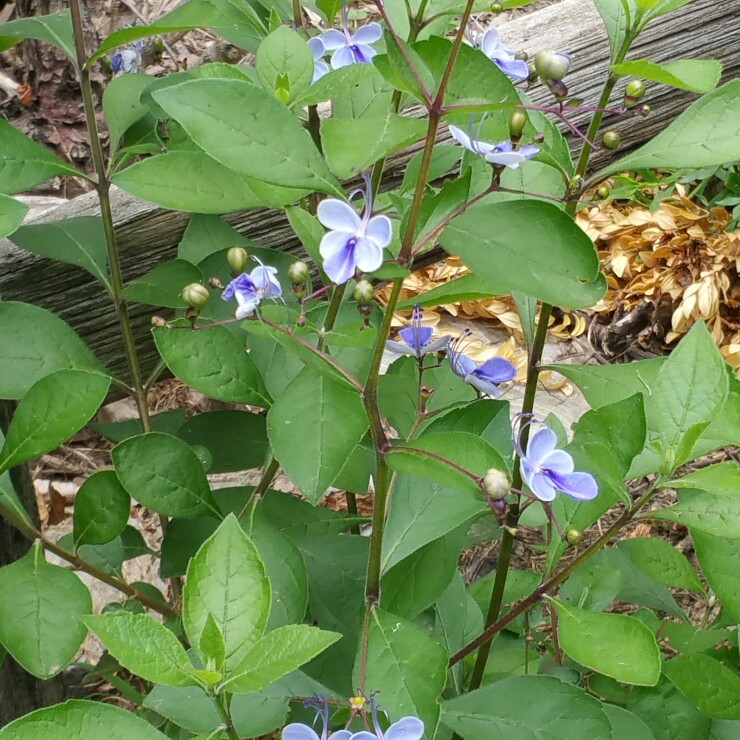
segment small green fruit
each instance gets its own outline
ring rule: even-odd
[[[621,136],[619,132],[614,130],[610,130],[605,132],[602,139],[602,142],[605,147],[612,150],[616,149],[620,146],[621,142]]]
[[[598,188],[597,193],[600,198],[605,199],[609,197],[610,193],[610,188],[606,186],[603,185]]]
[[[367,306],[373,301],[374,295],[374,289],[371,283],[366,280],[361,280],[357,282],[354,291],[354,299],[362,306]]]
[[[248,254],[247,250],[239,246],[234,246],[229,249],[227,253],[227,261],[232,272],[236,274],[242,273],[246,266],[248,259]]]
[[[493,2],[490,7],[490,12],[497,14],[501,13],[504,9],[502,4],[499,2]]]
[[[509,118],[508,124],[510,137],[514,139],[521,137],[524,128],[527,122],[527,116],[522,110],[513,110]]]
[[[192,283],[184,287],[181,293],[181,296],[184,302],[189,306],[195,308],[203,308],[209,300],[210,294],[206,287],[198,283]]]
[[[566,538],[567,542],[573,545],[579,544],[583,539],[583,532],[579,530],[575,529],[569,529],[566,533]]]
[[[625,96],[636,101],[640,99],[645,95],[646,87],[642,80],[634,79],[627,84],[625,91]]]
[[[536,71],[543,80],[554,80],[558,81],[563,79],[569,71],[572,61],[570,56],[561,52],[557,52],[550,50],[541,50],[535,55],[534,64]]]
[[[305,285],[309,276],[309,267],[305,262],[298,260],[290,265],[288,269],[288,275],[289,279],[293,285]]]

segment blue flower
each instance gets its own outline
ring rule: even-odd
[[[314,729],[305,724],[295,723],[287,725],[282,732],[282,740],[325,740],[329,738],[333,740],[421,740],[424,733],[424,724],[420,719],[407,715],[393,724],[383,733],[377,725],[374,732],[364,730],[354,733],[348,730],[341,730],[327,735],[325,729],[320,737]]]
[[[483,141],[472,134],[472,119],[467,134],[461,129],[453,125],[449,125],[450,132],[455,140],[467,149],[483,157],[491,164],[510,167],[515,170],[521,163],[534,157],[540,150],[538,146],[525,144],[515,149],[511,141],[504,141],[497,144]]]
[[[516,375],[516,367],[508,360],[501,357],[495,357],[486,361],[479,366],[475,361],[461,351],[471,331],[467,330],[456,339],[450,342],[448,348],[448,356],[452,370],[465,381],[483,393],[496,397],[500,396],[497,385],[513,379]]]
[[[570,454],[557,448],[557,439],[555,434],[546,424],[540,424],[540,428],[529,439],[525,455],[519,448],[521,474],[524,481],[535,496],[542,501],[548,502],[553,500],[559,491],[581,501],[593,499],[598,493],[598,486],[594,476],[585,472],[574,472],[574,461]]]
[[[528,78],[529,74],[529,68],[525,61],[515,59],[515,52],[501,41],[498,35],[498,31],[494,28],[490,28],[476,38],[475,45],[507,75],[515,80],[523,80]]]
[[[128,73],[137,71],[142,62],[142,43],[140,40],[135,42],[131,48],[124,49],[115,53],[111,59],[111,68],[114,73]]]
[[[312,53],[314,61],[314,68],[312,84],[316,83],[320,79],[329,72],[329,65],[323,60],[326,50],[321,37],[316,36],[308,40],[308,45]]]
[[[342,13],[342,30],[332,29],[328,30],[320,37],[327,51],[335,50],[331,60],[331,67],[336,69],[353,64],[362,63],[370,63],[378,52],[371,45],[382,38],[382,28],[378,23],[372,22],[361,27],[352,35],[349,26],[346,0],[344,1]]]
[[[403,342],[388,340],[386,344],[387,349],[395,353],[415,356],[419,359],[428,353],[436,352],[445,349],[451,337],[445,335],[430,343],[433,332],[433,328],[422,326],[422,313],[420,304],[414,304],[413,309],[411,326],[400,329],[399,334]]]
[[[275,276],[277,272],[276,268],[259,264],[250,274],[242,273],[227,284],[222,293],[222,299],[228,301],[236,297],[238,305],[235,316],[239,319],[244,319],[253,313],[263,299],[277,299],[282,297],[282,290],[279,282]]]
[[[319,250],[324,260],[323,269],[332,281],[337,284],[344,284],[354,275],[357,269],[367,273],[377,270],[383,262],[383,249],[390,243],[392,236],[392,225],[390,219],[383,215],[371,217],[373,201],[369,178],[364,193],[364,207],[362,219],[349,204],[337,199],[329,198],[320,202],[317,211],[317,218],[329,231],[322,239]]]

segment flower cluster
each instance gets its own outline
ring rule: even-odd
[[[276,277],[277,269],[273,267],[260,264],[250,273],[242,273],[227,284],[222,293],[222,299],[228,301],[235,297],[237,301],[236,318],[244,319],[254,313],[262,299],[278,299],[282,297],[282,290],[279,282]]]

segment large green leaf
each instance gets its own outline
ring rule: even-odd
[[[224,326],[213,326],[196,330],[154,329],[153,333],[158,350],[173,374],[192,387],[215,399],[237,403],[247,403],[265,407],[269,406],[270,400],[259,372],[242,343]]]
[[[630,31],[635,28],[636,0],[594,0],[595,5],[605,25],[609,39],[612,63],[616,60]]]
[[[384,709],[393,719],[412,714],[424,722],[428,736],[434,736],[439,716],[438,698],[445,684],[447,656],[441,645],[422,628],[385,611],[373,610],[370,616],[370,626],[368,631],[365,676],[366,686],[372,686],[382,692]],[[360,649],[354,671],[354,685],[358,685],[362,654]]]
[[[620,706],[606,703],[603,706],[603,710],[611,724],[612,730],[612,740],[656,740],[650,729],[638,716]]]
[[[189,564],[183,598],[183,627],[191,644],[198,645],[209,614],[213,616],[224,637],[225,645],[225,666],[228,673],[242,664],[249,650],[261,637],[267,621],[270,604],[270,585],[255,546],[242,530],[234,516],[230,514],[222,523],[219,528],[202,546]]]
[[[77,700],[70,701],[35,711],[20,718],[0,729],[0,740],[48,740],[51,727],[56,736],[65,740],[99,740],[104,737],[108,740],[166,740],[167,736],[158,731],[152,724],[137,715],[110,704],[98,702]]]
[[[203,279],[201,271],[188,261],[181,259],[175,259],[161,262],[142,276],[131,282],[124,288],[123,295],[127,300],[157,306],[176,308],[183,308],[187,305],[183,299],[181,294],[184,287],[191,283],[201,283]]]
[[[690,168],[694,169],[716,166],[740,159],[740,79],[734,79],[698,99],[665,129],[643,146],[600,171],[599,177],[629,169],[667,168],[672,169]]]
[[[233,170],[272,184],[295,188],[304,188],[344,196],[344,191],[331,174],[308,133],[288,109],[267,92],[249,83],[237,80],[195,79],[159,90],[153,94],[155,101],[181,124],[196,144],[210,156]]]
[[[152,77],[144,73],[129,73],[115,77],[104,88],[102,100],[103,110],[110,137],[110,154],[111,158],[115,155],[120,141],[127,129],[146,115],[149,109],[141,100],[142,93],[152,82]]]
[[[70,175],[81,176],[81,172],[65,162],[51,151],[24,135],[4,119],[0,117],[0,193],[12,194],[25,191],[56,175]],[[10,24],[3,24],[3,30]],[[0,35],[0,46],[2,40]]]
[[[5,444],[0,455],[0,472],[20,463],[47,452],[61,444],[78,431],[91,419],[105,399],[110,385],[110,378],[104,375],[83,370],[60,370],[38,380],[19,402],[6,436]]]
[[[612,740],[610,723],[604,713],[600,702],[577,687],[550,676],[520,676],[505,678],[475,691],[442,703],[442,722],[468,740],[488,740],[499,737],[507,737],[525,740],[541,740],[566,737],[585,738],[592,740]]]
[[[261,83],[266,90],[275,92],[279,89],[285,93],[284,103],[292,103],[310,87],[314,71],[313,55],[304,38],[295,31],[282,24],[262,41],[256,54],[255,67]]]
[[[33,224],[19,228],[13,235],[12,241],[21,248],[44,257],[79,266],[91,274],[110,290],[107,268],[107,249],[102,220],[98,217],[85,216],[66,219],[47,224]]]
[[[558,636],[561,647],[567,655],[580,664],[624,683],[653,686],[658,682],[661,670],[660,650],[651,631],[639,620],[628,615],[596,612],[579,608],[556,600],[551,600],[558,614]]]
[[[441,244],[449,254],[457,254],[473,273],[486,279],[497,293],[520,292],[559,306],[581,308],[592,306],[603,296],[606,286],[593,243],[571,218],[555,205],[535,200],[522,200],[508,203],[483,203],[473,206],[450,223],[441,236]]]
[[[198,684],[192,675],[193,667],[182,644],[171,630],[147,615],[119,611],[87,617],[84,622],[98,637],[106,648],[120,664],[145,680],[172,686],[184,686]]]
[[[721,719],[740,719],[740,679],[736,672],[711,656],[701,653],[694,653],[677,656],[664,664],[663,672],[685,697],[707,715]]]
[[[55,46],[64,52],[72,63],[76,65],[76,56],[73,29],[69,9],[56,13],[19,18],[8,22],[3,22],[0,28],[0,51],[4,51],[24,39],[33,39],[47,42]]]
[[[20,399],[40,379],[58,370],[69,369],[104,371],[101,364],[75,332],[64,322],[49,311],[33,305],[17,302],[0,302],[0,397],[8,399]]]
[[[74,657],[87,634],[82,618],[92,611],[92,601],[87,588],[71,570],[46,563],[41,547],[34,547],[26,556],[0,569],[0,592],[4,595],[0,602],[0,643],[25,670],[42,679],[47,679],[61,672]]]
[[[740,549],[737,540],[727,539],[707,534],[697,530],[692,530],[691,534],[699,563],[707,581],[727,611],[735,620],[740,621]]]
[[[14,198],[0,194],[0,238],[6,237],[16,231],[23,222],[25,216],[29,209],[28,205]]]
[[[87,478],[80,487],[75,497],[73,520],[75,545],[94,544],[104,544],[116,538],[125,528],[128,520],[131,503],[130,496],[121,485],[115,472],[111,470],[99,470]]]
[[[329,632],[307,625],[294,624],[280,627],[266,635],[249,649],[240,665],[235,667],[231,676],[223,683],[222,688],[232,693],[241,694],[260,690],[306,663],[339,639],[341,635],[335,632]]]
[[[685,59],[676,60],[662,64],[658,64],[645,59],[626,61],[611,67],[613,71],[620,75],[630,75],[698,93],[706,93],[714,89],[719,82],[722,70],[722,64],[715,60]]]
[[[635,566],[659,582],[670,587],[694,590],[700,592],[704,590],[696,573],[685,556],[677,549],[665,540],[655,537],[636,537],[620,541],[619,546],[628,556]]]
[[[287,473],[310,501],[316,503],[342,470],[348,457],[365,435],[369,424],[366,411],[359,394],[306,368],[291,382],[269,411],[267,422],[268,436],[275,455]],[[300,434],[299,444],[295,434]]]
[[[113,449],[112,456],[117,476],[123,486],[134,499],[165,516],[188,516],[209,515],[220,518],[220,512],[214,499],[202,464],[193,450],[186,442],[165,433],[151,432],[126,439]]]

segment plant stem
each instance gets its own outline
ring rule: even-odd
[[[389,469],[384,455],[380,454],[378,458],[375,480],[374,502],[372,522],[372,531],[369,555],[365,596],[368,611],[380,602],[380,591],[382,548],[382,536],[384,528],[387,501],[389,489]]]
[[[329,332],[334,328],[342,303],[345,291],[345,286],[336,285],[333,289],[332,295],[326,315],[324,320],[323,331],[318,340],[317,348],[322,352],[325,344],[325,332]]]
[[[230,740],[240,740],[240,735],[236,732],[231,718],[227,704],[227,698],[224,694],[220,696],[212,696],[213,701],[223,725],[224,728]]]
[[[252,503],[258,501],[268,488],[272,482],[279,469],[279,464],[272,454],[265,464],[259,481],[239,514],[237,518],[240,520],[249,508]]]

